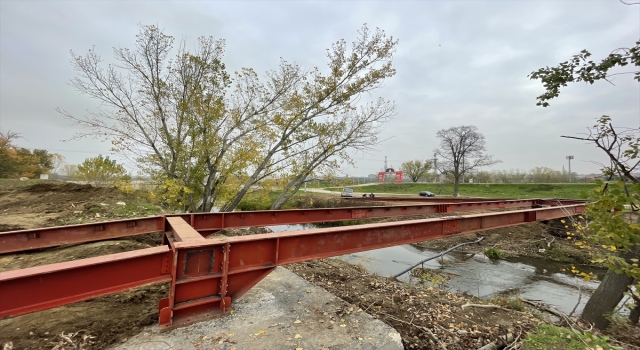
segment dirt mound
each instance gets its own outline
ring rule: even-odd
[[[24,229],[23,227],[14,225],[0,224],[0,232],[11,231],[20,230]]]
[[[151,204],[138,194],[125,193],[116,188],[99,187],[58,181],[37,182],[24,187],[14,187],[10,191],[0,192],[0,232],[21,229],[28,229],[51,226],[56,226],[117,219],[129,217],[138,217],[156,215],[162,212],[161,208]]]
[[[98,189],[88,184],[65,183],[49,182],[46,183],[38,183],[21,189],[18,191],[25,192],[35,193],[50,192],[93,192]]]

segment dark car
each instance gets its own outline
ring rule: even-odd
[[[419,191],[419,196],[430,197],[435,197],[435,194],[429,191],[421,191],[420,193]]]

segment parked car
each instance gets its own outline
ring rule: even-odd
[[[420,193],[419,191],[419,196],[428,197],[435,197],[435,194],[429,191],[421,191]]]
[[[354,190],[351,188],[343,188],[342,192],[341,193],[341,197],[350,198],[354,197],[353,196]]]

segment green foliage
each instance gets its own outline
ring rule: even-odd
[[[567,233],[584,237],[584,241],[577,241],[576,245],[591,252],[594,256],[593,262],[601,263],[617,274],[623,273],[637,281],[640,274],[638,266],[639,234],[638,219],[626,216],[626,203],[634,212],[638,211],[639,188],[640,180],[632,173],[637,169],[640,140],[637,128],[614,128],[610,117],[605,115],[600,118],[584,137],[562,136],[569,138],[590,142],[607,155],[610,164],[603,166],[602,173],[610,179],[617,179],[621,181],[608,183],[598,182],[599,188],[588,194],[595,201],[587,206],[587,214],[591,219],[588,228],[578,223],[567,225]],[[640,81],[640,40],[632,48],[617,48],[599,63],[589,60],[590,54],[586,49],[555,67],[544,67],[530,74],[530,79],[540,79],[546,91],[538,97],[537,105],[544,107],[550,106],[548,101],[559,96],[560,88],[574,82],[585,82],[591,84],[599,80],[607,81],[610,76],[621,74],[634,74],[634,80]],[[601,283],[583,310],[583,317],[600,328],[606,328],[609,323],[604,315],[610,314],[618,300],[611,299],[612,303],[599,303],[594,301],[612,296],[616,299],[629,288],[619,283]],[[633,65],[636,70],[612,74],[611,69],[624,66]],[[572,268],[573,273],[582,274],[586,279],[591,277]],[[636,282],[636,291],[640,285]]]
[[[117,184],[123,188],[125,183],[130,181],[130,177],[123,166],[119,164],[114,160],[99,155],[98,157],[90,158],[85,159],[83,163],[79,165],[76,177],[80,180],[85,181],[93,185],[100,186],[113,186]]]
[[[591,191],[590,196],[595,202],[588,203],[586,213],[590,220],[588,228],[579,226],[574,223],[570,229],[583,235],[587,243],[575,242],[579,247],[591,250],[594,255],[593,262],[600,263],[619,274],[623,273],[637,280],[640,279],[640,269],[637,258],[626,259],[619,254],[623,252],[628,252],[636,247],[640,242],[640,227],[636,220],[632,219],[625,208],[631,199],[640,199],[640,183],[628,184],[622,181],[607,182],[598,181],[599,188]]]
[[[518,290],[509,290],[509,291],[502,293],[491,298],[488,302],[490,304],[498,305],[503,307],[518,311],[524,311],[525,305],[521,298],[519,294],[521,292]]]
[[[566,328],[558,327],[548,324],[539,324],[535,333],[527,335],[522,344],[522,350],[583,350],[587,349],[622,350],[622,347],[614,346],[607,343],[611,339],[607,336],[597,336],[589,332],[576,332]]]
[[[190,206],[190,202],[192,191],[190,188],[180,183],[179,180],[172,179],[168,179],[157,188],[157,190],[161,202],[168,207],[174,209],[181,211],[186,211]]]
[[[415,268],[410,272],[413,277],[417,278],[420,282],[429,284],[434,287],[447,281],[450,280],[450,276],[444,276],[432,270],[419,268]]]
[[[242,201],[238,204],[237,209],[242,211],[265,210],[269,210],[271,207],[274,200],[275,193],[271,196],[265,191],[261,191],[261,193],[255,193],[255,192],[244,197]]]
[[[55,161],[61,155],[49,153],[47,150],[35,149],[32,151],[26,148],[19,147],[14,144],[15,139],[21,138],[19,134],[10,132],[4,133],[0,132],[0,178],[15,178],[19,177],[38,178],[42,174],[49,172],[54,166]]]
[[[484,251],[484,255],[491,259],[498,260],[503,258],[505,254],[502,250],[496,247],[491,247],[485,250]]]
[[[575,55],[569,60],[561,63],[556,67],[546,67],[533,72],[529,75],[530,79],[540,79],[546,91],[538,97],[537,105],[545,107],[549,106],[548,101],[559,96],[560,92],[560,88],[566,86],[570,83],[581,82],[592,84],[596,81],[601,80],[607,80],[609,76],[609,70],[615,67],[623,67],[629,65],[640,66],[640,41],[635,43],[635,47],[616,49],[599,63],[589,60],[591,54],[586,50],[582,50],[579,54]],[[640,82],[640,71],[636,70],[633,77]]]
[[[403,175],[411,179],[412,182],[416,182],[422,180],[426,180],[428,173],[432,168],[432,162],[428,160],[411,160],[413,161],[408,161],[401,164],[400,169],[403,171]]]

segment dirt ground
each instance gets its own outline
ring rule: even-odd
[[[28,186],[20,186],[20,182],[10,186],[4,179],[0,188],[0,232],[5,231],[91,222],[95,221],[114,220],[119,218],[156,215],[162,211],[160,207],[148,203],[137,194],[123,192],[115,188],[100,187],[55,181],[43,181],[34,183]]]
[[[85,339],[83,349],[103,349],[114,343],[123,341],[139,332],[145,326],[157,323],[158,317],[158,303],[160,299],[166,297],[168,293],[168,285],[151,285],[104,297],[7,319],[0,320],[0,345],[13,342],[13,349],[53,349],[74,349],[59,335],[63,333],[77,344],[82,344],[84,335],[90,337]]]
[[[463,307],[464,304],[473,303],[469,297],[447,292],[431,287],[426,287],[404,283],[387,278],[370,274],[361,268],[335,259],[325,259],[290,265],[286,267],[311,282],[320,286],[348,302],[358,306],[368,313],[388,324],[400,332],[406,349],[438,349],[438,342],[446,344],[446,349],[477,349],[508,334],[521,337],[534,327],[540,321],[529,314],[503,308],[488,308],[475,306]]]

